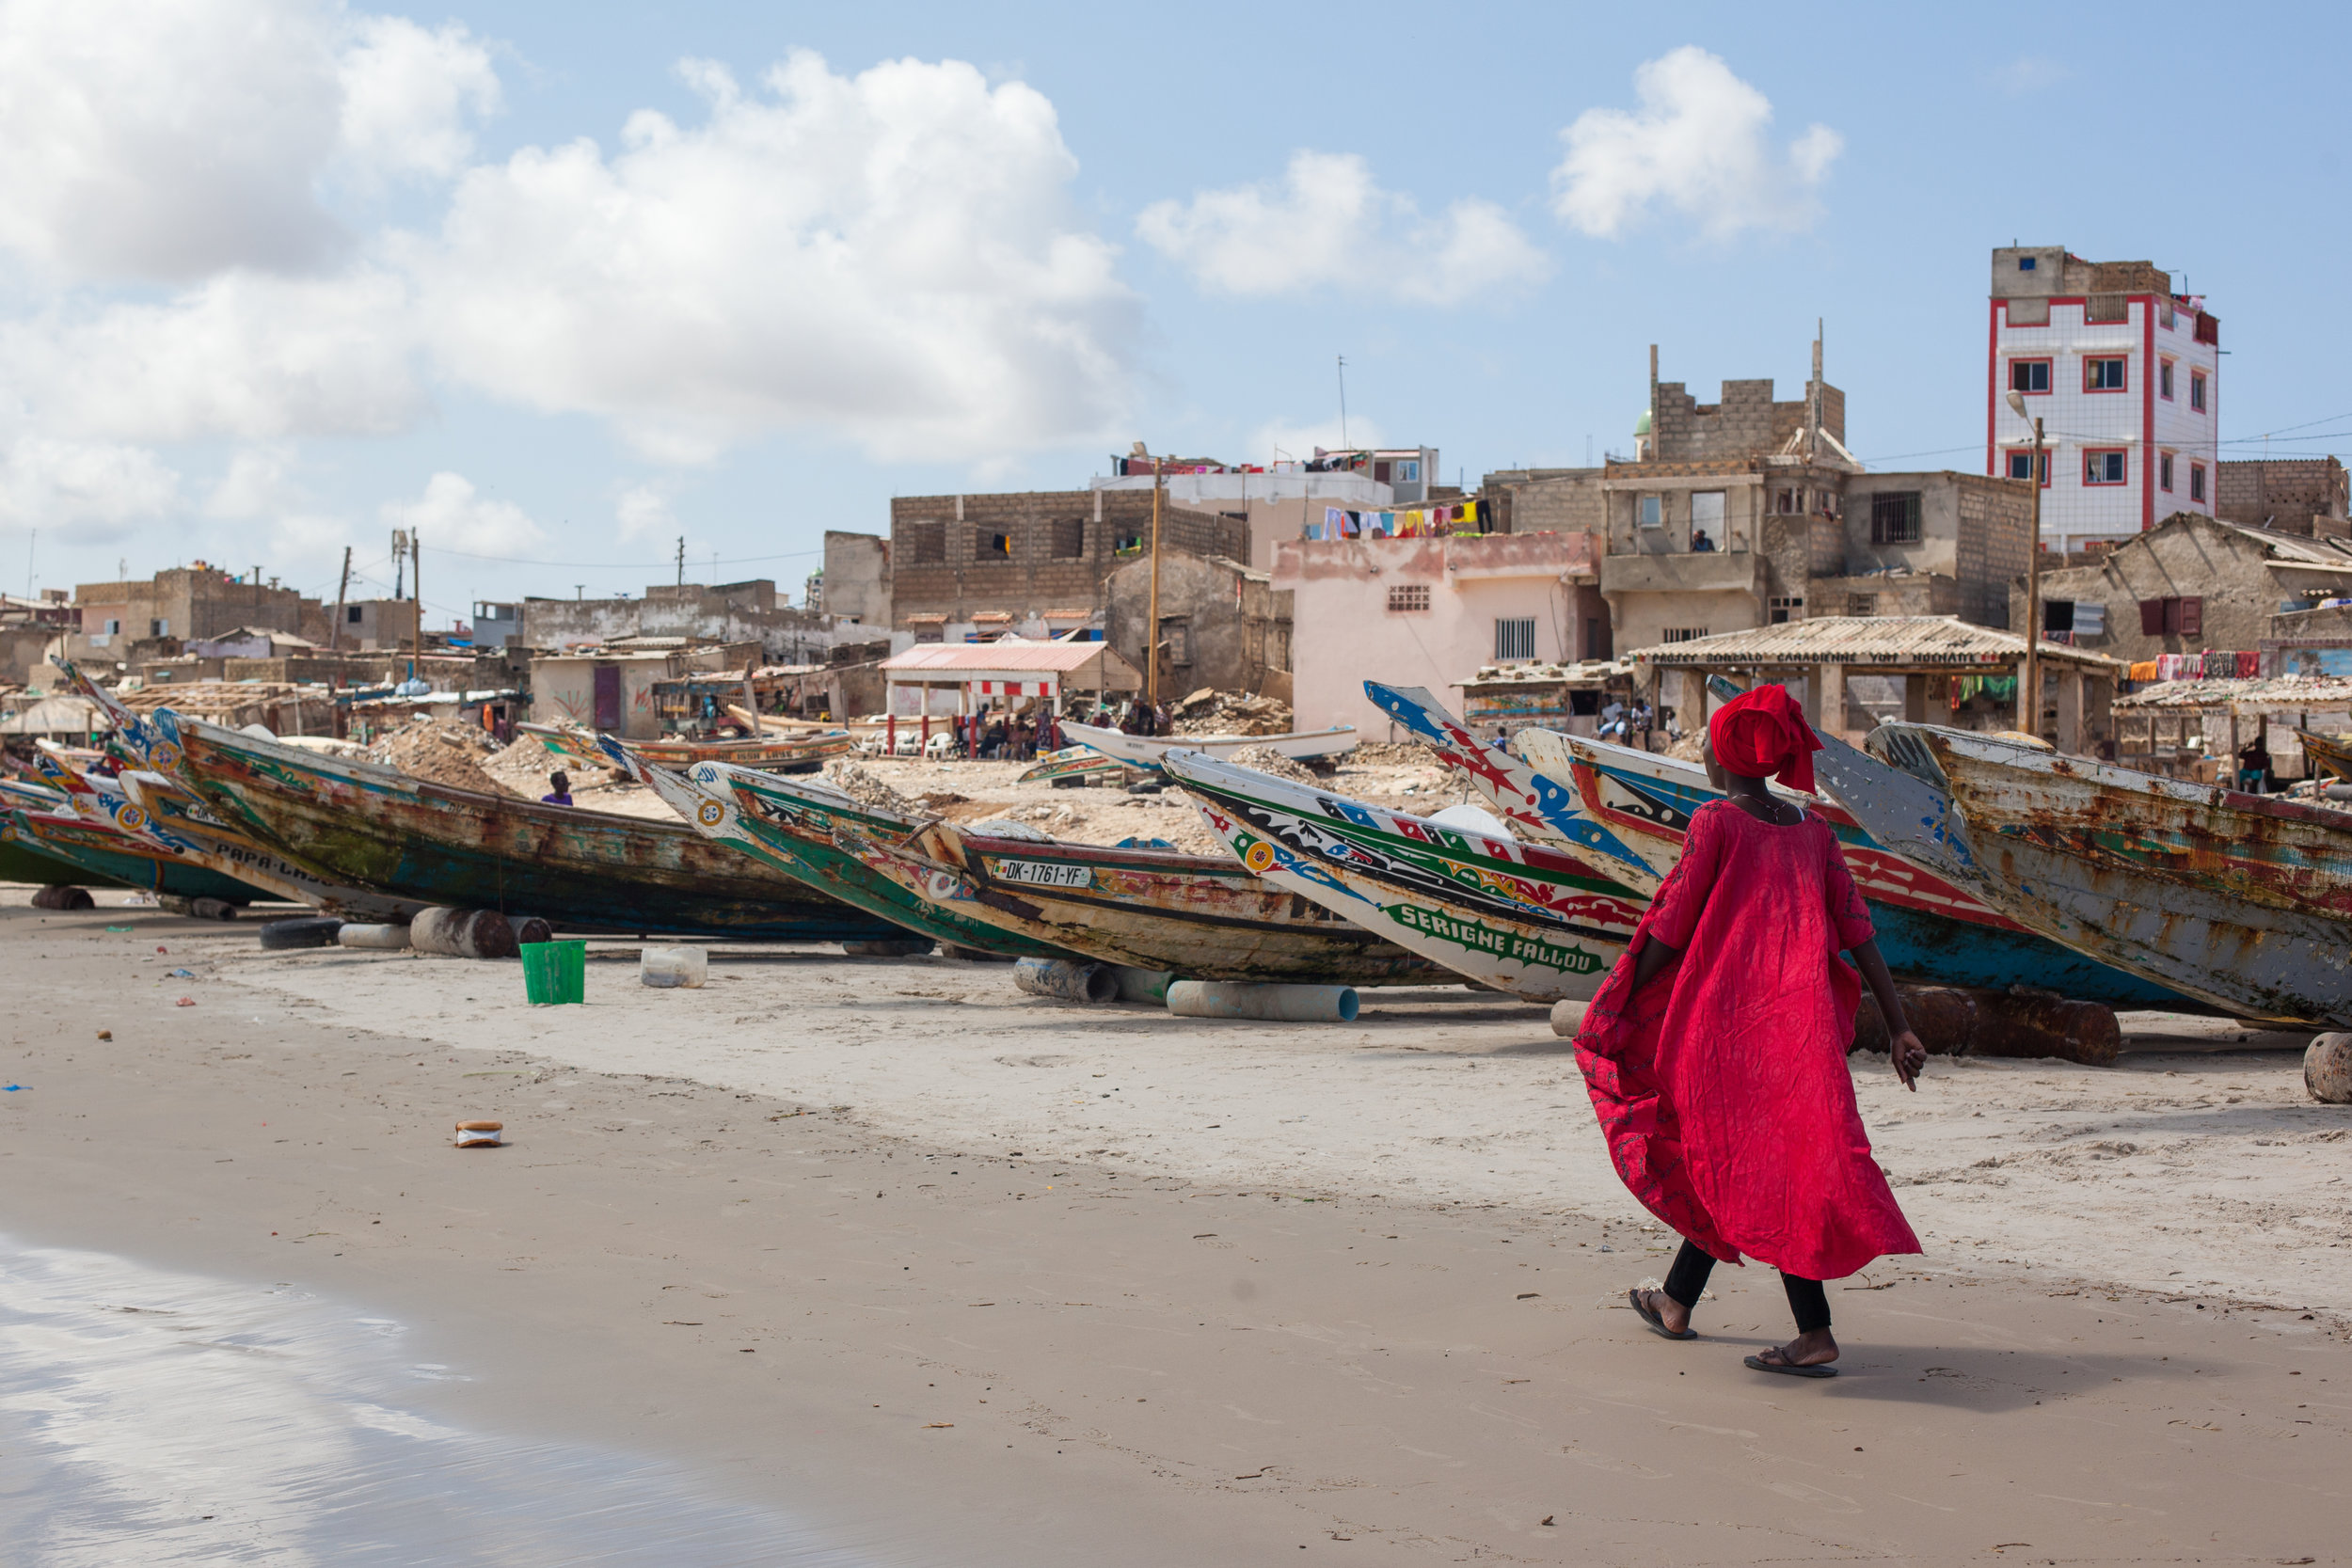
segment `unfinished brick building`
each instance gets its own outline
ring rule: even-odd
[[[2335,456],[2277,460],[2227,460],[2217,463],[2216,514],[2225,522],[2305,535],[2344,536],[2352,531],[2347,525],[2347,474],[2344,466]]]
[[[983,640],[1010,631],[1035,637],[1102,625],[1106,579],[1115,569],[1145,555],[1152,538],[1152,490],[1091,490],[898,498],[893,499],[890,556],[894,626],[914,631],[918,641]],[[1160,521],[1163,546],[1201,556],[1248,560],[1249,528],[1244,519],[1166,505]]]

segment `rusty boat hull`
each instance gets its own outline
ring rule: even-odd
[[[174,714],[167,707],[153,716],[163,742],[154,750],[216,816],[322,877],[418,903],[535,915],[565,929],[788,941],[862,940],[895,934],[891,927],[679,823],[634,818],[449,788],[370,764],[321,756]]]
[[[2168,779],[1979,735],[1906,722],[1883,725],[1868,737],[1870,755],[1926,789],[1910,802],[1921,825],[1896,847],[1929,864],[1972,876],[1971,889],[2017,921],[2084,954],[2248,1020],[2352,1028],[2352,815]]]
[[[1203,980],[1335,984],[1363,987],[1444,983],[1453,977],[1442,968],[1302,896],[1266,881],[1228,857],[988,835],[934,822],[898,847],[866,841],[850,846],[871,870],[930,903],[1104,962]]]

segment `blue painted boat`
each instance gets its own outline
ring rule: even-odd
[[[1691,815],[1720,796],[1699,765],[1555,732],[1524,729],[1514,739],[1523,757],[1475,737],[1422,690],[1365,683],[1368,694],[1434,749],[1517,827],[1569,846],[1629,885],[1651,893],[1678,861]],[[2021,985],[2112,1006],[2206,1010],[2206,1005],[2176,989],[2081,954],[2026,927],[1935,872],[1884,849],[1839,802],[1783,791],[1833,827],[1858,888],[1869,905],[1880,948],[1892,971],[1912,980],[2000,990]]]

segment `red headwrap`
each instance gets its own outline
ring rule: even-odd
[[[1785,786],[1810,794],[1816,790],[1810,753],[1820,749],[1820,742],[1784,686],[1763,684],[1729,702],[1710,715],[1708,732],[1712,753],[1727,772],[1747,777],[1776,777]]]

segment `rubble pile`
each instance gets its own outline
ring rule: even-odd
[[[1415,742],[1359,741],[1343,759],[1345,766],[1397,767],[1443,767],[1438,754],[1423,743]]]
[[[825,763],[823,776],[827,782],[862,805],[912,817],[930,816],[923,804],[901,794],[863,765],[844,758],[835,758]]]
[[[493,795],[520,793],[485,770],[484,762],[502,749],[495,737],[479,728],[420,716],[382,735],[365,750],[368,759],[417,778],[453,788]]]
[[[1265,746],[1249,746],[1237,749],[1227,758],[1234,765],[1311,785],[1317,782],[1316,775],[1301,763]]]
[[[1290,734],[1294,716],[1289,705],[1275,698],[1203,688],[1184,698],[1171,711],[1171,727],[1177,736],[1256,736]]]

